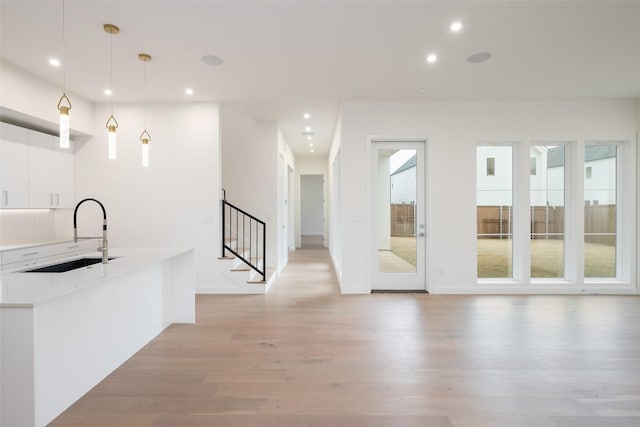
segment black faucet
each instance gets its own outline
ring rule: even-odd
[[[92,201],[97,203],[101,207],[103,214],[103,227],[102,246],[97,248],[98,251],[102,252],[102,263],[107,265],[108,261],[108,252],[107,229],[107,217],[105,208],[101,202],[95,199],[91,198],[87,198],[80,201],[76,206],[74,212],[73,222],[74,232],[74,242],[76,242],[80,239],[100,239],[100,237],[78,237],[77,226],[77,211],[81,204],[88,201]]]

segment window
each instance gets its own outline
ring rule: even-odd
[[[489,176],[495,176],[495,158],[493,157],[488,157],[486,160],[486,175]]]
[[[584,274],[585,278],[611,278],[616,276],[617,210],[617,145],[594,144],[585,146],[585,165],[586,177],[589,181],[585,180],[584,191],[585,206],[584,211]],[[597,171],[594,178],[592,174],[593,170]]]
[[[486,157],[486,177],[478,167],[477,180],[477,240],[478,258],[477,262],[478,278],[513,278],[512,259],[512,232],[513,214],[512,193],[513,181],[512,177],[513,151],[512,146],[478,146],[477,151],[477,161],[480,166],[482,159]],[[497,158],[501,166],[500,173],[496,175],[495,164]],[[487,176],[496,176],[488,180]]]
[[[531,146],[532,171],[530,179],[530,213],[531,269],[530,273],[532,278],[565,278],[564,258],[565,227],[565,145],[557,146]],[[536,155],[540,162],[540,175],[534,172]]]

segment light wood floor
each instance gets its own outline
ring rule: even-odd
[[[53,426],[197,427],[201,426],[262,427],[342,426],[357,427],[440,427],[605,427],[640,426],[640,297],[588,296],[444,296],[417,294],[340,295],[326,249],[302,249],[291,253],[290,264],[269,295],[235,296],[197,296],[197,325],[177,325],[170,327],[54,421]]]

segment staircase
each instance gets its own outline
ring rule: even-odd
[[[274,279],[274,271],[269,271],[266,267],[266,223],[227,201],[226,192],[222,202],[222,255],[219,260],[228,264],[223,270],[223,274],[238,286],[238,293],[267,293]]]

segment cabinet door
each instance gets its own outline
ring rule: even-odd
[[[28,131],[22,128],[4,123],[0,123],[0,208],[28,208]]]
[[[34,208],[53,208],[55,203],[53,188],[53,166],[52,137],[51,135],[33,131],[29,131],[29,207]]]
[[[73,144],[72,140],[68,149],[59,148],[58,138],[53,136],[53,182],[54,204],[54,208],[70,208],[74,207],[74,158]]]

